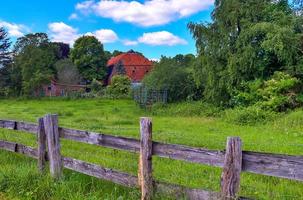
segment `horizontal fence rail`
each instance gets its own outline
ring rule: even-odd
[[[225,169],[221,178],[227,181],[241,178],[238,173],[244,171],[264,175],[290,179],[299,181],[303,181],[303,156],[297,156],[267,153],[244,151],[240,150],[240,154],[231,155],[227,155],[225,151],[219,151],[173,144],[168,144],[151,141],[152,146],[150,147],[151,155],[172,159],[218,167]],[[140,140],[131,138],[115,136],[87,131],[71,129],[56,126],[58,137],[79,142],[105,147],[139,153],[141,158],[142,152],[139,150],[144,147]],[[143,184],[146,177],[138,177],[127,174],[82,161],[71,158],[62,157],[62,165],[66,168],[82,173],[129,187],[135,187],[139,188]],[[164,183],[160,183],[153,181],[154,189],[158,191],[170,191],[175,195],[179,195],[180,191],[191,199],[218,199],[223,192],[213,192],[196,189],[190,189],[180,186]],[[40,130],[45,123],[41,117],[38,125],[30,123],[8,120],[0,120],[0,128],[22,131],[41,136],[45,133]],[[13,152],[20,153],[33,158],[37,158],[45,153],[26,146],[12,142],[0,141],[0,149],[4,149]],[[237,164],[229,161],[229,156],[237,156],[233,159],[240,159],[241,162]],[[238,183],[229,185],[230,190],[237,192]],[[147,189],[147,193],[143,199],[150,199],[148,187],[142,187],[142,190]],[[145,167],[142,172],[148,177],[150,176],[149,171],[144,171]],[[235,166],[240,166],[240,172],[228,171],[239,168]],[[152,166],[147,157],[147,168]],[[224,175],[233,175],[238,178],[228,177]],[[226,148],[233,148],[231,145]],[[50,130],[53,130],[51,124]],[[47,146],[55,145],[57,144],[51,144]],[[51,137],[46,140],[50,141]],[[57,150],[56,146],[52,147]],[[43,162],[39,165],[43,166]],[[145,162],[143,158],[142,162]]]
[[[242,171],[245,171],[258,174],[303,181],[303,156],[295,156],[278,154],[243,151],[243,160]],[[190,147],[181,145],[167,144],[157,142],[153,142],[153,154],[160,157],[173,159],[219,167],[223,167],[225,151],[210,150],[201,148]],[[140,149],[140,141],[136,139],[103,134],[86,131],[63,128],[59,127],[60,137],[66,139],[106,147],[138,153]],[[0,128],[22,131],[36,134],[37,132],[38,125],[29,123],[7,120],[0,120]]]
[[[63,163],[64,168],[72,170],[78,172],[101,179],[105,180],[124,186],[134,188],[132,187],[139,188],[138,181],[138,177],[125,173],[114,170],[107,168],[102,167],[98,165],[75,159],[66,157],[62,157]],[[217,192],[208,191],[199,189],[192,189],[181,186],[166,183],[158,182],[154,182],[156,191],[167,193],[179,197],[185,195],[191,199],[216,199],[220,198],[220,194]],[[31,147],[26,146],[22,144],[0,140],[0,149],[25,155],[38,160],[38,150]],[[242,196],[240,199],[246,200]]]

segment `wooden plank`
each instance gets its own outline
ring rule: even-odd
[[[39,157],[38,156],[38,151],[36,149],[26,146],[22,144],[0,140],[0,149],[6,150],[12,152],[23,154],[30,157],[35,158]]]
[[[20,122],[12,120],[0,120],[0,128],[4,128],[12,130],[17,130],[26,132],[36,134],[37,132],[38,126],[35,124],[24,122]]]
[[[37,134],[38,129],[38,125],[30,123],[22,122],[16,122],[16,128],[15,130],[26,132],[34,134]]]
[[[157,142],[153,142],[153,155],[156,155],[160,157],[173,159],[177,160],[181,160],[189,162],[198,163],[212,166],[223,167],[224,159],[224,152],[222,151],[209,150],[207,149],[190,147],[181,145],[167,144],[165,144]]]
[[[221,196],[219,192],[216,192],[198,189],[192,189],[177,185],[164,183],[162,182],[158,182],[156,183],[155,184],[155,191],[165,194],[176,199],[180,199],[199,200],[217,200],[221,199]]]
[[[221,193],[224,198],[231,199],[235,199],[239,190],[240,186],[240,177],[242,166],[242,146],[241,139],[238,137],[228,137],[227,141],[225,157],[223,170],[221,178]]]
[[[152,123],[150,119],[148,118],[141,118],[140,121],[140,130],[141,136],[140,147],[139,166],[138,170],[139,178],[139,183],[141,190],[141,200],[148,200],[152,199],[153,193],[153,188],[152,167]]]
[[[14,130],[16,129],[16,121],[10,120],[0,120],[0,127],[3,128]]]
[[[92,132],[77,130],[64,128],[60,128],[59,130],[60,134],[60,137],[80,142],[102,146],[116,149],[129,151],[134,152],[139,152],[140,148],[140,144],[139,140],[138,140],[131,138],[120,137],[103,134],[96,133]]]
[[[79,160],[71,158],[63,157],[63,164],[65,168],[81,173],[98,178],[105,180],[110,181],[114,183],[128,187],[135,188],[139,188],[138,181],[138,177],[125,173],[102,167],[95,164],[89,163]],[[178,199],[181,197],[185,197],[191,200],[212,200],[219,199],[221,193],[214,192],[198,189],[190,189],[185,187],[167,183],[159,182],[154,182],[155,190],[161,193],[165,193]]]
[[[38,168],[40,172],[43,172],[45,168],[46,162],[46,157],[47,153],[46,148],[47,148],[46,143],[46,135],[44,125],[43,118],[39,118],[38,121],[39,127],[37,132],[38,138]]]
[[[271,176],[290,179],[294,180],[303,181],[303,156],[293,156],[277,154],[264,153],[260,153],[244,151],[243,154],[243,163],[242,170],[244,171]]]
[[[222,167],[224,160],[224,152],[220,151],[209,150],[200,148],[189,147],[180,145],[166,144],[161,143],[157,142],[153,142],[153,154],[161,157],[197,163],[209,165]],[[132,138],[120,137],[103,134],[100,134],[92,132],[71,129],[63,128],[59,128],[60,137],[80,142],[106,147],[134,152],[140,152],[140,141]]]
[[[62,176],[62,162],[60,150],[60,144],[58,126],[58,116],[56,115],[51,115],[49,114],[45,116],[43,120],[44,122],[45,131],[47,139],[48,149],[48,153],[50,168],[50,172],[52,177],[56,179],[60,179]]]
[[[113,182],[117,184],[118,184],[129,187],[138,187],[138,181],[137,177],[130,175],[126,173],[116,171],[93,164],[71,158],[64,157],[63,160],[63,164],[65,168],[82,173],[88,175],[98,178]]]

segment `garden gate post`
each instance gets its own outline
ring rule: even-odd
[[[138,176],[139,185],[141,189],[141,200],[149,200],[152,198],[153,192],[153,188],[152,167],[152,123],[150,119],[148,118],[141,118],[140,121],[140,131],[141,135],[140,148],[139,169]]]
[[[48,155],[50,167],[50,172],[52,177],[56,179],[60,179],[62,175],[62,160],[60,150],[59,127],[58,129],[58,116],[49,114],[44,117],[44,122],[45,130],[47,138],[48,150]]]
[[[240,185],[240,175],[242,167],[242,143],[240,138],[238,137],[228,137],[227,140],[226,150],[224,162],[223,170],[221,178],[221,195],[226,199],[233,199],[237,197],[237,192],[239,191]]]

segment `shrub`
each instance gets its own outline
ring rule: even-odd
[[[106,91],[106,95],[112,98],[122,98],[129,97],[131,89],[131,83],[130,79],[126,76],[120,75],[114,75],[111,80],[111,84],[107,87]]]
[[[256,106],[252,106],[248,107],[239,107],[232,109],[225,110],[222,115],[222,118],[227,121],[233,123],[240,125],[254,125],[258,123],[264,123],[273,119],[278,115],[275,112],[271,111],[267,111]]]
[[[91,92],[96,93],[96,94],[102,92],[103,90],[103,84],[95,79],[94,78],[90,85]]]
[[[281,72],[276,72],[270,79],[266,81],[256,80],[251,82],[247,82],[242,85],[242,90],[236,91],[234,96],[232,100],[232,104],[236,106],[246,106],[253,105],[263,109],[275,111],[286,111],[287,109],[291,109],[301,106],[303,101],[302,94],[299,93],[302,85],[300,81],[296,78],[292,77],[288,74]]]

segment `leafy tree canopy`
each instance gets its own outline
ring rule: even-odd
[[[74,47],[71,52],[71,58],[75,65],[77,66],[82,77],[89,81],[91,81],[94,79],[101,80],[105,78],[107,72],[106,65],[107,59],[104,51],[103,46],[94,36],[83,36],[81,37],[75,41]]]
[[[15,90],[22,88],[23,94],[28,95],[34,95],[37,90],[44,84],[50,81],[50,80],[55,74],[54,64],[56,61],[56,54],[58,49],[53,45],[49,41],[47,35],[44,33],[35,33],[26,35],[18,39],[15,45],[16,56],[14,57],[14,61],[12,71],[13,86],[18,88]],[[21,93],[21,91],[14,91],[18,93]]]
[[[270,77],[275,71],[286,70],[296,76],[302,75],[302,41],[302,18],[294,13],[287,0],[279,0],[275,1],[267,0],[261,0],[257,1],[251,0],[246,1],[238,0],[216,0],[211,23],[190,23],[188,26],[195,40],[199,56],[197,64],[195,66],[195,82],[199,85],[205,87],[204,95],[207,100],[221,104],[227,104],[231,97],[232,91],[239,86],[242,82],[249,81],[259,78],[266,79]]]

